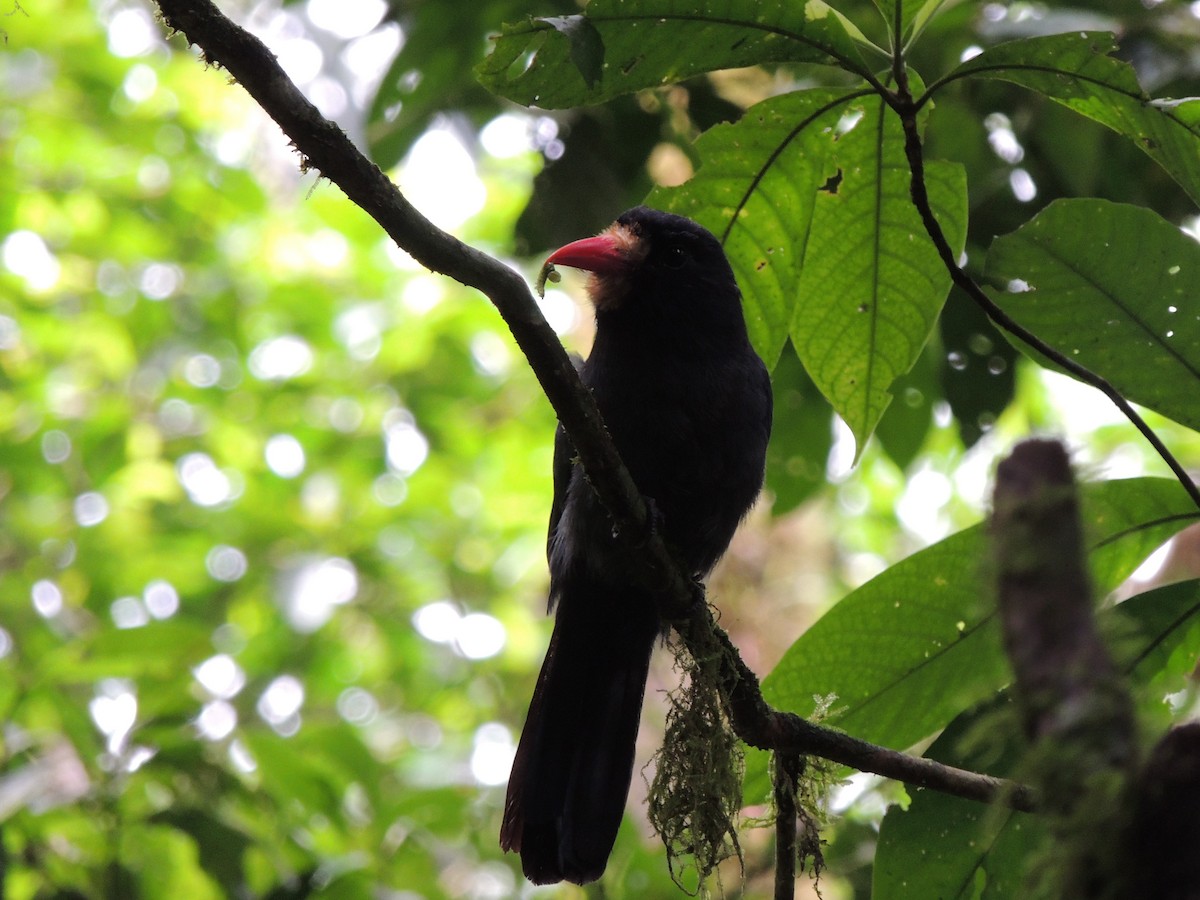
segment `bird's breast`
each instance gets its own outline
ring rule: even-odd
[[[591,372],[584,372],[610,433],[640,492],[655,503],[666,539],[677,548],[696,571],[706,571],[724,549],[738,522],[753,502],[761,485],[767,430],[760,424],[770,419],[769,390],[761,362],[747,346],[745,354],[682,358],[665,353],[652,359],[632,360],[616,368],[605,360]]]

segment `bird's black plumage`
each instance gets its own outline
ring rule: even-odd
[[[608,429],[639,490],[653,502],[664,540],[697,578],[709,573],[760,490],[771,420],[771,390],[767,370],[750,345],[734,275],[716,237],[691,220],[639,206],[623,214],[605,233],[556,250],[548,262],[592,270],[589,291],[596,309],[596,340],[580,375],[594,395]],[[501,833],[502,848],[521,852],[524,874],[535,883],[594,881],[603,873],[616,836],[632,776],[636,735],[651,652],[660,630],[653,597],[637,586],[607,517],[574,459],[574,450],[560,427],[555,439],[554,492],[548,540],[552,606],[557,608],[555,626],[512,768]]]

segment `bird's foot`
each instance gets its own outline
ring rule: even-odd
[[[657,535],[661,534],[664,518],[655,500],[651,497],[643,495],[643,500],[647,513],[645,528],[640,535],[632,536],[634,547],[643,548]],[[614,521],[612,532],[613,540],[619,539],[621,535],[620,529]]]
[[[664,521],[664,517],[662,512],[655,500],[651,497],[643,495],[643,501],[646,507],[647,513],[647,520],[646,531],[643,539],[643,543],[647,542],[655,536],[661,534]]]

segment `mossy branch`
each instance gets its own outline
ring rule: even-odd
[[[1024,768],[1039,790],[1053,842],[1034,871],[1035,895],[1078,898],[1122,897],[1112,892],[1128,863],[1121,849],[1128,816],[1128,786],[1136,765],[1137,750],[1133,706],[1127,687],[1096,626],[1077,491],[1066,450],[1057,441],[1039,440],[1022,443],[998,466],[991,527],[997,575],[997,601],[1005,648],[1014,672],[1013,690],[1029,747]]]
[[[982,802],[1002,801],[1018,809],[1032,810],[1034,799],[1028,788],[874,745],[771,708],[762,697],[758,681],[712,616],[702,588],[685,575],[650,524],[645,504],[605,429],[591,394],[584,388],[567,354],[542,315],[525,280],[505,264],[441,231],[417,211],[378,167],[364,157],[337,125],[324,118],[294,85],[262,42],[226,18],[209,0],[157,0],[164,22],[200,49],[206,62],[224,68],[283,129],[307,167],[319,171],[373,218],[397,244],[426,267],[484,293],[495,306],[520,347],[572,443],[592,485],[620,534],[649,536],[628,548],[646,584],[654,590],[662,618],[673,625],[693,658],[715,660],[720,691],[735,732],[743,741],[757,747],[822,757],[857,769]]]

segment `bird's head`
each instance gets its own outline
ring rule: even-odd
[[[592,272],[587,289],[599,317],[612,313],[701,316],[714,306],[741,316],[740,299],[734,276],[719,241],[705,228],[683,217],[640,206],[627,211],[599,235],[567,244],[550,255],[545,265],[574,267]],[[657,309],[632,309],[653,304]]]

